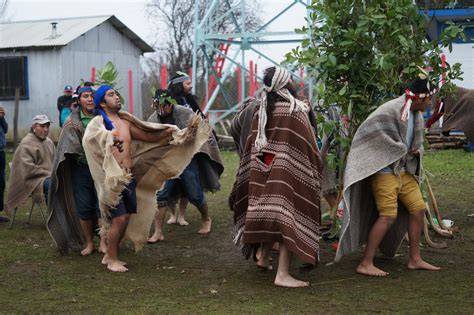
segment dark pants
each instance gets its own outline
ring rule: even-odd
[[[121,194],[121,199],[119,203],[115,209],[110,211],[111,218],[115,218],[124,215],[129,214],[133,214],[137,213],[136,187],[136,182],[133,178],[128,185],[124,189]]]
[[[43,184],[43,190],[46,206],[48,203],[48,196],[50,181],[50,177],[48,177],[44,179]]]
[[[100,217],[100,214],[97,195],[94,184],[88,165],[78,162],[72,164],[72,184],[75,203],[76,210],[78,215],[80,219],[87,220],[95,219]]]
[[[5,174],[6,160],[5,153],[4,151],[0,151],[0,211],[3,211],[4,207],[4,201],[5,183]]]

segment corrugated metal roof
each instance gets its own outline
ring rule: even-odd
[[[0,24],[0,49],[39,47],[64,46],[83,34],[95,27],[109,20],[117,30],[128,38],[144,52],[154,52],[154,49],[131,30],[117,18],[113,15],[107,15],[105,16],[75,17],[76,18],[54,18],[41,20],[8,22]],[[52,22],[57,22],[57,36],[52,37]]]

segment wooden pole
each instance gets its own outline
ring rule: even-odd
[[[18,140],[18,120],[19,108],[20,92],[20,88],[18,87],[16,88],[15,89],[15,100],[14,107],[13,126],[13,136],[14,146],[14,150],[16,150],[19,141]]]

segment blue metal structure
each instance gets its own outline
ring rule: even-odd
[[[247,31],[245,13],[248,0],[241,0],[232,3],[228,0],[196,0],[195,5],[194,25],[193,74],[197,74],[197,67],[198,49],[202,52],[208,69],[207,73],[214,76],[218,84],[212,95],[206,95],[207,105],[204,111],[206,113],[211,110],[218,93],[222,94],[228,108],[217,120],[223,119],[231,113],[236,111],[238,104],[231,104],[225,90],[223,83],[231,73],[236,66],[241,66],[242,72],[240,86],[242,100],[246,98],[245,79],[250,71],[246,65],[246,52],[252,52],[273,64],[279,65],[279,63],[263,52],[258,46],[288,43],[300,43],[305,36],[297,33],[293,30],[273,32],[267,30],[281,16],[289,13],[297,6],[302,6],[306,8],[311,0],[289,0],[285,7],[254,32]],[[216,31],[216,24],[224,18],[230,18],[235,26],[235,32],[222,34]],[[219,78],[213,67],[213,61],[210,54],[219,54],[226,58],[226,65],[223,70],[221,78]],[[217,48],[220,43],[231,43],[229,54],[224,54]],[[193,75],[193,90],[196,86],[196,75]],[[294,78],[302,79],[295,73]],[[198,14],[204,10],[202,18]],[[222,7],[227,8],[222,11]],[[260,81],[263,80],[257,76]]]
[[[454,43],[474,43],[474,8],[458,8],[456,9],[433,9],[424,11],[420,11],[429,19],[428,33],[429,39],[438,39],[441,33],[447,26],[447,22],[452,22],[461,25],[465,28],[465,33],[469,39],[465,42],[460,39]]]

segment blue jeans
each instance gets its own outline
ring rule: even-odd
[[[164,186],[157,194],[157,201],[158,207],[163,208],[168,207],[168,203],[169,195],[175,185],[181,184],[190,203],[198,207],[202,206],[205,202],[205,197],[201,187],[199,176],[199,172],[198,163],[194,157],[191,162],[185,169],[179,178],[167,180]],[[181,183],[178,181],[181,180]]]

